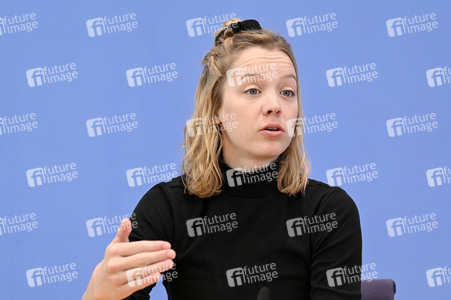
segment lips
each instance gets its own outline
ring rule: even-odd
[[[272,123],[268,124],[262,129],[260,130],[275,131],[284,131],[281,125],[275,123]]]

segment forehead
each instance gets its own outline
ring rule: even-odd
[[[276,68],[286,69],[288,71],[292,71],[294,74],[294,67],[292,62],[288,55],[283,52],[279,50],[272,50],[264,49],[260,47],[253,47],[242,51],[238,54],[232,64],[232,68],[236,68],[250,66],[270,64],[275,64]]]

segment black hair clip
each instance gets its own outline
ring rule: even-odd
[[[251,19],[247,19],[249,20],[245,20],[229,24],[229,26],[225,28],[216,36],[215,41],[215,46],[220,37],[222,37],[227,29],[232,29],[232,30],[235,34],[241,32],[241,31],[252,30],[261,30],[262,28],[258,22],[258,21]]]

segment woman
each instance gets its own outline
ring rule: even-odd
[[[255,20],[231,19],[224,24],[224,29],[216,32],[215,46],[203,59],[204,68],[196,91],[194,113],[185,130],[183,175],[152,187],[139,202],[130,220],[123,220],[116,237],[107,248],[104,259],[95,269],[83,299],[147,299],[157,280],[162,280],[171,299],[360,299],[360,271],[362,244],[359,215],[356,205],[343,189],[308,178],[309,164],[303,146],[303,117],[296,61],[290,46],[283,37],[261,27]]]

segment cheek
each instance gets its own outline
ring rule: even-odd
[[[258,126],[257,121],[259,118],[258,113],[249,109],[247,110],[244,109],[238,113],[236,117],[238,130],[240,135],[249,135],[253,132],[256,132],[258,128],[256,127]]]
[[[232,117],[233,118],[237,119],[238,115],[241,110],[239,106],[238,107],[236,101],[232,101],[229,99],[225,99],[227,100],[223,101],[222,105],[218,112],[218,115],[221,121],[230,121]]]
[[[241,138],[245,137],[249,135],[250,130],[249,125],[250,127],[249,121],[246,117],[239,115],[238,114],[235,120],[236,121],[235,126],[230,133],[232,134],[234,138]]]
[[[226,121],[222,122],[225,131],[224,134],[226,134],[232,142],[243,145],[248,144],[252,137],[252,133],[254,129],[255,125],[249,115],[235,113],[234,118],[230,118]]]
[[[297,102],[293,102],[293,103],[289,105],[288,109],[289,111],[289,115],[294,118],[295,117],[297,116],[298,112],[298,104]]]

